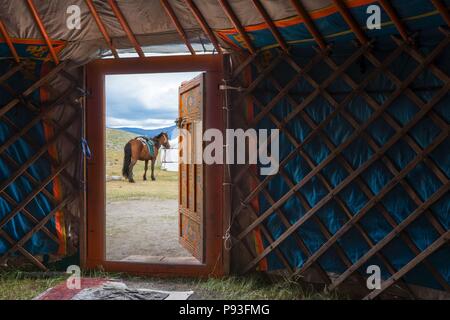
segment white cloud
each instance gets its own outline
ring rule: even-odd
[[[118,118],[110,117],[106,117],[106,126],[111,128],[120,127],[132,127],[146,129],[150,129],[161,128],[171,126],[175,124],[173,120],[155,119],[132,120]]]
[[[198,72],[189,73],[138,74],[126,75],[110,75],[106,76],[107,115],[107,120],[110,126],[136,126],[149,128],[154,126],[158,122],[172,125],[178,113],[178,89],[182,82],[192,79],[200,73]]]

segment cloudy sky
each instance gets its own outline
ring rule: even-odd
[[[106,123],[108,127],[135,127],[147,129],[152,129],[170,126],[174,125],[174,121],[178,116],[178,89],[181,83],[191,79],[200,74],[196,72],[194,73],[176,73],[154,74],[114,75],[110,75],[106,76],[106,98],[107,102]]]

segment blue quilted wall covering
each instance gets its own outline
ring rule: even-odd
[[[32,145],[22,137],[16,139],[14,143],[0,154],[0,212],[0,222],[2,226],[2,231],[11,237],[13,241],[19,241],[35,226],[21,211],[5,224],[6,219],[14,212],[17,205],[27,200],[27,198],[37,187],[23,173],[15,178],[12,183],[8,184],[10,178],[15,177],[18,169],[28,160],[33,157],[46,142],[42,123],[38,122],[25,134],[37,145]],[[23,105],[19,103],[0,118],[0,146],[14,136],[16,132],[27,125],[36,115]],[[55,253],[58,249],[58,243],[51,239],[41,231],[33,234],[29,240],[25,243],[24,248],[32,254],[42,254]],[[24,206],[37,220],[41,220],[51,212],[53,205],[45,195],[41,192]],[[48,159],[42,156],[25,171],[40,183],[51,174],[51,167]],[[4,83],[17,94],[22,92],[31,85],[33,80],[24,77],[21,72],[17,72]],[[1,85],[0,90],[0,106],[5,106],[17,96]],[[41,71],[42,61],[35,60],[28,63],[27,68],[38,80]],[[11,244],[0,233],[0,255],[4,254],[11,248]],[[5,74],[12,66],[11,60],[0,60],[0,75]],[[36,105],[40,105],[40,95],[38,89],[30,97],[32,102]],[[56,235],[55,222],[53,218],[46,225],[48,230]],[[47,191],[52,193],[52,182],[46,186]],[[16,204],[7,201],[5,194],[12,198]],[[0,44],[0,52],[6,48],[6,44]],[[5,119],[9,119],[17,128],[12,127]],[[19,165],[17,166],[6,159],[11,158]]]
[[[431,110],[441,121],[439,125],[430,114],[420,117],[420,108],[404,92],[391,103],[383,115],[378,115],[364,131],[380,149],[390,143],[385,155],[398,172],[414,162],[418,150],[413,150],[404,137],[396,138],[396,129],[385,119],[387,114],[401,129],[420,118],[408,131],[408,136],[421,148],[432,148],[428,158],[448,180],[450,176],[450,140],[448,133],[450,118],[450,95],[448,91]],[[320,170],[321,177],[314,175],[298,190],[311,209],[321,205],[315,215],[333,236],[348,220],[343,208],[336,200],[321,202],[329,193],[322,179],[333,189],[339,186],[350,174],[338,160],[334,159]],[[287,123],[286,129],[302,145],[301,149],[317,167],[331,155],[333,146],[338,147],[352,138],[355,128],[342,113],[337,114],[323,126],[322,135],[308,136],[314,130],[300,113]],[[394,176],[384,160],[371,161],[376,155],[374,149],[363,135],[358,134],[355,140],[343,149],[340,155],[355,170],[371,162],[357,177],[366,187],[376,196],[387,187]],[[422,160],[405,177],[405,181],[423,202],[445,187],[427,163]],[[397,184],[382,197],[379,203],[398,225],[419,206],[401,184]],[[374,205],[364,216],[359,223],[375,245],[393,229],[378,207]],[[353,217],[368,207],[369,197],[361,189],[361,185],[354,179],[336,195]],[[427,218],[423,214],[406,228],[407,233],[418,248],[423,251],[440,236]],[[427,68],[408,86],[426,104],[446,85]],[[352,227],[339,238],[338,244],[353,264],[366,253],[370,247],[356,228]],[[382,248],[381,252],[398,271],[416,256],[399,236]],[[380,106],[387,100],[397,87],[385,73],[378,73],[363,90]],[[361,94],[356,94],[343,108],[344,112],[352,118],[357,125],[363,125],[372,119],[375,113],[374,107],[367,102]],[[309,219],[295,231],[305,243],[312,255],[327,241],[314,219]],[[304,110],[316,126],[321,125],[336,108],[320,93]],[[303,181],[312,169],[306,158],[298,153],[282,169],[294,185]],[[393,74],[403,81],[417,68],[418,62],[404,52],[387,67]],[[450,230],[450,192],[446,191],[429,209],[445,230]],[[288,259],[291,266],[299,268],[306,262],[306,256],[299,248],[294,238],[292,234],[278,246]],[[450,248],[446,244],[428,258],[445,280],[450,283]],[[424,265],[420,264],[404,277],[410,283],[441,289]],[[294,194],[280,208],[291,224],[297,222],[308,210]],[[336,246],[332,246],[318,260],[321,266],[328,272],[342,273],[346,268],[336,251]],[[363,82],[366,76],[374,70],[374,66],[365,58],[357,59],[345,72],[358,84]],[[341,76],[324,89],[339,103],[353,91],[351,87]],[[418,38],[417,44],[421,53],[426,56],[439,44],[443,37],[438,31],[431,31]],[[291,189],[282,175],[278,174],[268,184],[266,189],[276,202]],[[388,37],[377,40],[372,52],[380,62],[384,61],[398,46]],[[313,85],[303,78],[288,92],[298,105],[314,91]],[[334,45],[331,54],[332,60],[338,65],[344,63],[357,49],[350,43]],[[263,105],[267,105],[278,93],[269,79],[259,85],[254,95]],[[287,62],[282,62],[271,74],[283,88],[296,73]],[[275,240],[287,229],[275,212],[263,222]],[[320,62],[307,74],[320,85],[332,74],[332,69],[324,62]],[[294,60],[302,67],[306,66],[315,55],[315,51],[296,47],[293,52]],[[293,107],[285,97],[270,112],[280,121],[292,112]],[[448,46],[433,63],[447,74],[450,74],[450,49]],[[294,146],[285,133],[280,131],[280,161],[293,152]],[[266,257],[270,271],[285,267],[273,251]],[[375,256],[360,268],[360,273],[365,274],[368,265],[375,264],[380,266],[385,278],[389,276],[385,265]],[[258,125],[258,129],[275,129],[277,125],[266,115]],[[259,194],[260,215],[271,207],[267,198]],[[260,111],[258,107],[254,106],[255,117]],[[275,50],[270,52],[275,58]],[[254,77],[258,74],[255,68]]]

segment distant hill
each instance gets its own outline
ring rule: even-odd
[[[172,126],[163,128],[155,129],[146,129],[129,127],[125,127],[113,128],[113,129],[127,132],[135,134],[137,136],[145,136],[152,137],[157,135],[161,133],[162,132],[167,132],[171,141],[173,139],[177,136],[178,132],[176,125]]]
[[[135,135],[131,133],[125,131],[107,128],[106,131],[106,174],[109,176],[120,176],[123,174],[121,172],[123,160],[123,153],[124,147],[129,140],[134,139]]]

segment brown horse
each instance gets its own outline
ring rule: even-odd
[[[137,137],[131,140],[125,145],[124,150],[124,159],[122,173],[125,178],[129,180],[129,182],[134,183],[133,174],[133,168],[138,160],[145,161],[145,169],[143,179],[144,181],[148,180],[146,176],[148,168],[148,162],[151,161],[151,178],[154,182],[155,178],[154,173],[154,168],[155,162],[157,158],[159,149],[163,146],[168,149],[170,146],[169,142],[168,133],[163,132],[158,135],[152,138],[141,137]],[[141,139],[150,140],[153,144],[154,154],[152,155],[150,154],[149,149],[146,144],[141,141]]]

